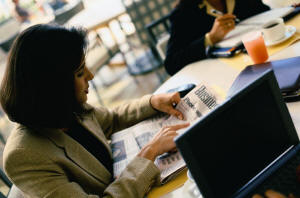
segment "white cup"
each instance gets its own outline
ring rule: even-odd
[[[285,37],[285,30],[286,30],[284,22],[282,18],[276,18],[278,19],[274,19],[266,23],[262,26],[262,30],[264,38],[266,41],[273,42],[280,40]]]

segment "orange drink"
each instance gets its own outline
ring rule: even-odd
[[[266,46],[261,32],[257,31],[258,32],[251,32],[243,36],[242,40],[245,47],[248,53],[252,60],[255,64],[259,64],[264,62],[268,59],[268,55]]]

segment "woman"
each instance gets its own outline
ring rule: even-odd
[[[28,11],[20,6],[19,4],[19,0],[12,0],[13,4],[14,2],[15,7],[14,9],[16,17],[21,23],[30,23],[30,15]]]
[[[86,104],[89,85],[88,81],[92,80],[93,76],[85,65],[86,39],[85,32],[74,28],[68,29],[59,26],[43,25],[36,25],[27,29],[19,35],[13,45],[9,54],[8,63],[0,91],[0,101],[3,108],[11,120],[18,123],[17,127],[11,134],[6,144],[3,158],[5,171],[14,184],[22,190],[26,197],[64,198],[69,197],[83,198],[90,197],[143,197],[153,184],[159,181],[159,171],[153,162],[157,155],[176,149],[173,139],[177,134],[176,130],[188,126],[184,124],[163,128],[137,155],[117,179],[113,180],[112,154],[107,140],[112,133],[135,124],[140,121],[156,114],[157,110],[183,118],[182,113],[174,109],[172,104],[181,101],[178,93],[147,96],[110,111],[103,107],[97,109]]]
[[[241,20],[270,9],[262,3],[261,0],[180,0],[178,4],[171,14],[170,19],[171,23],[170,38],[167,49],[167,52],[165,62],[165,66],[168,73],[172,75],[188,64],[206,58],[205,50],[207,46],[215,44],[223,39],[227,33],[234,29],[235,25],[235,19],[237,18]],[[227,13],[221,16],[220,13]]]

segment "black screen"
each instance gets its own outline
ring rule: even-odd
[[[283,112],[280,105],[274,96],[274,92],[270,88],[269,82],[265,81],[250,91],[246,94],[231,101],[227,102],[227,106],[220,111],[213,112],[209,119],[205,119],[201,121],[189,131],[185,133],[191,133],[182,138],[186,148],[179,148],[184,158],[190,158],[186,160],[188,167],[193,169],[191,171],[199,187],[200,191],[209,189],[210,195],[216,198],[229,198],[274,160],[291,146],[291,141],[286,124],[282,117]]]

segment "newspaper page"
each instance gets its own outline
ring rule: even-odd
[[[185,120],[180,120],[174,116],[163,114],[141,122],[131,127],[114,134],[113,133],[111,146],[113,151],[114,163],[114,176],[117,177],[124,169],[129,162],[135,157],[142,147],[148,143],[156,133],[160,131],[163,126],[167,126],[189,122],[191,125],[199,119],[203,115],[207,113],[218,105],[221,99],[212,89],[203,84],[200,84],[191,91],[177,104],[176,108],[183,113]],[[173,153],[166,153],[157,157],[154,163],[155,163],[161,172],[161,178],[162,184],[166,182],[176,174],[185,168],[185,163],[179,152]],[[186,129],[182,129],[177,132],[182,134]]]

